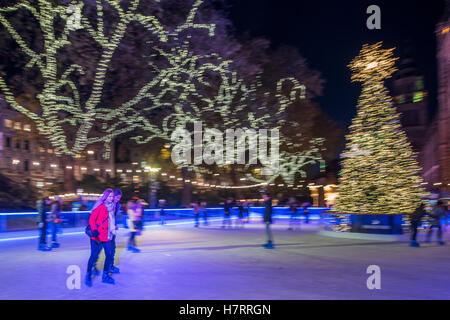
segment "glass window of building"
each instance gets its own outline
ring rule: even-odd
[[[401,104],[405,103],[405,97],[404,95],[400,95],[396,97],[398,105],[399,104]]]
[[[21,142],[18,138],[16,141],[15,147],[18,149],[22,148],[21,147]]]
[[[10,137],[6,137],[5,144],[7,148],[10,148],[11,146],[11,138]]]
[[[419,92],[415,92],[413,96],[413,101],[414,103],[419,102],[423,100],[423,92],[421,91],[417,91]]]
[[[12,121],[8,119],[5,119],[4,122],[5,127],[12,128]]]
[[[31,131],[31,128],[30,124],[24,124],[24,126],[23,130],[26,131]]]
[[[14,129],[19,130],[21,129],[21,123],[19,122],[15,122],[14,125]]]
[[[423,90],[423,79],[420,77],[418,77],[415,82],[415,90]]]
[[[29,140],[25,140],[24,143],[24,148],[25,150],[29,150]]]
[[[29,171],[29,161],[28,160],[24,160],[24,171]]]

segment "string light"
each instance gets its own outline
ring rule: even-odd
[[[37,67],[44,80],[42,91],[36,96],[40,104],[40,112],[33,112],[17,102],[5,79],[0,76],[0,88],[9,104],[17,111],[27,116],[48,139],[58,154],[76,157],[91,144],[104,143],[103,158],[110,158],[112,139],[129,132],[138,144],[146,143],[156,138],[171,142],[171,133],[178,127],[184,128],[197,121],[217,116],[223,128],[261,129],[280,129],[286,122],[285,111],[288,106],[299,99],[306,99],[306,87],[294,78],[290,77],[277,80],[274,92],[265,91],[261,77],[257,76],[254,82],[248,83],[230,68],[232,61],[224,59],[215,53],[195,54],[191,49],[191,36],[181,42],[180,33],[195,29],[206,30],[210,37],[214,36],[215,24],[194,24],[202,0],[196,0],[183,23],[173,29],[165,29],[155,15],[146,16],[138,12],[140,0],[131,0],[125,11],[117,0],[96,0],[97,24],[93,25],[83,13],[84,2],[75,2],[70,5],[56,5],[49,1],[39,0],[34,6],[28,0],[0,9],[0,23],[4,26],[23,52],[29,57],[27,68]],[[148,62],[156,74],[151,81],[143,85],[135,96],[120,105],[105,108],[101,104],[107,73],[111,66],[113,56],[126,34],[127,28],[133,23],[138,23],[158,40],[149,44],[166,63],[166,67],[162,69],[155,65],[151,56]],[[89,96],[86,101],[82,101],[77,85],[70,77],[75,73],[84,76],[86,72],[82,65],[72,64],[63,69],[58,61],[59,51],[70,49],[71,42],[69,34],[86,31],[102,50],[95,71]],[[279,176],[288,184],[294,184],[296,175],[305,176],[304,167],[322,160],[320,152],[323,139],[311,139],[310,149],[299,152],[281,151],[279,157],[279,168],[269,177],[251,173],[246,173],[246,179],[255,183],[272,182]],[[42,52],[33,51],[10,23],[4,14],[21,9],[28,10],[38,20],[44,39],[44,47]],[[109,36],[105,35],[104,11],[103,2],[116,12],[117,20]],[[149,114],[156,110],[166,110],[168,115],[159,123],[153,123]],[[57,33],[54,26],[57,20],[65,23],[62,33]],[[280,145],[287,145],[291,140],[280,133]],[[60,94],[63,88],[69,88],[71,93],[67,95]],[[144,101],[152,101],[146,107],[141,106]],[[217,88],[214,93],[204,87]],[[68,131],[73,139],[69,146]],[[97,127],[102,128],[101,133],[93,129]],[[66,114],[63,119],[60,113]],[[210,77],[211,73],[218,77]],[[199,167],[193,166],[197,172]]]

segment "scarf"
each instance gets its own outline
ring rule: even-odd
[[[107,209],[109,214],[108,221],[108,239],[110,240],[116,235],[115,222],[115,216],[114,211],[115,213],[114,206],[115,207],[113,202],[110,203],[104,202],[104,206],[105,205]]]

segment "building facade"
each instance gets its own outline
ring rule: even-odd
[[[428,93],[424,88],[424,82],[423,77],[411,56],[408,53],[404,58],[400,60],[399,69],[394,76],[393,87],[394,100],[397,111],[401,114],[401,124],[410,141],[415,152],[419,152],[425,143],[425,136],[428,125]]]
[[[101,179],[105,179],[108,175],[113,177],[115,173],[114,162],[112,158],[106,160],[102,158],[102,149],[103,145],[94,145],[90,146],[81,154],[74,158],[67,159],[62,157],[56,153],[48,140],[38,133],[30,122],[22,115],[10,107],[2,97],[0,97],[0,172],[18,183],[28,182],[39,189],[43,191],[56,183],[63,183],[67,176],[72,177],[76,180],[81,180],[85,174],[89,174],[94,175]]]
[[[421,149],[420,159],[423,170],[422,176],[426,184],[427,189],[431,191],[440,191],[442,197],[450,195],[450,6],[448,1],[445,15],[440,23],[438,23],[436,28],[437,46],[438,78],[438,111],[436,116],[428,130],[426,136],[426,145]]]

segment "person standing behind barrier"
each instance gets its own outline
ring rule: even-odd
[[[50,202],[48,198],[44,198],[42,199],[37,201],[37,214],[38,212],[37,221],[38,227],[40,231],[40,235],[39,239],[38,250],[45,251],[49,251],[52,249],[49,247],[47,247],[47,229],[48,225],[47,210],[47,206]]]
[[[162,199],[161,198],[158,202],[158,206],[160,209],[160,214],[159,212],[160,218],[160,224],[163,225],[165,224],[165,213],[164,208],[166,204],[166,200]]]
[[[57,242],[57,235],[58,229],[61,225],[62,221],[61,216],[61,212],[62,202],[61,198],[57,198],[59,199],[53,201],[51,205],[50,224],[52,232],[52,248],[57,248],[61,245]]]
[[[444,245],[445,243],[442,239],[442,224],[441,226],[442,221],[441,220],[446,217],[446,213],[443,207],[443,201],[439,200],[430,215],[430,226],[429,230],[427,234],[427,242],[431,242],[432,229],[434,228],[438,228],[437,237],[438,235],[438,242],[440,245]]]
[[[205,226],[208,225],[207,214],[207,208],[206,210],[207,203],[204,201],[200,203],[200,206],[199,211],[203,213],[204,224]]]
[[[271,249],[274,248],[273,241],[272,233],[270,227],[272,223],[272,216],[273,210],[272,205],[272,201],[271,197],[267,194],[263,195],[265,209],[264,210],[264,218],[265,228],[267,239],[267,243],[262,246],[267,249]]]
[[[295,198],[293,197],[291,197],[288,202],[289,208],[290,214],[291,212],[290,218],[288,230],[293,230],[293,225],[298,225],[298,217],[297,212],[298,214],[297,206],[297,202]]]
[[[137,208],[137,204],[131,201],[129,201],[127,205],[128,224],[130,232],[130,237],[128,242],[128,246],[127,248],[128,250],[136,253],[141,251],[136,247],[136,236],[139,230],[139,218]]]
[[[236,226],[240,225],[241,228],[244,228],[244,204],[241,200],[238,204],[238,219],[236,223]]]
[[[226,224],[230,227],[228,228],[232,228],[231,219],[231,210],[233,206],[233,200],[231,199],[227,199],[224,205],[224,217],[223,221],[222,228],[225,228],[225,224]]]
[[[417,229],[420,225],[421,220],[424,215],[426,215],[426,212],[424,208],[424,203],[421,203],[419,207],[413,212],[410,218],[411,220],[411,237],[410,246],[413,247],[420,247],[420,244],[416,241],[417,233]]]
[[[115,227],[114,204],[114,193],[112,189],[106,189],[101,197],[97,201],[94,206],[89,220],[89,224],[92,231],[93,236],[90,238],[91,252],[87,267],[87,272],[85,282],[87,286],[92,286],[92,274],[94,266],[103,247],[105,254],[105,259],[102,282],[112,284],[116,283],[110,275],[110,268],[112,264],[112,244],[111,240],[116,233]]]
[[[305,217],[305,223],[308,224],[309,224],[309,217],[308,206],[311,204],[307,202],[303,204],[303,213]]]
[[[200,207],[199,202],[195,202],[190,205],[192,206],[195,220],[195,224],[194,227],[199,227],[199,211]]]
[[[250,207],[252,206],[252,202],[250,201],[246,201],[245,205],[244,209],[245,208],[246,219],[246,223],[249,223],[250,221]]]

